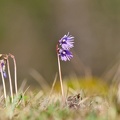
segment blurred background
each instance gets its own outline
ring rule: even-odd
[[[70,76],[74,75],[79,76],[91,75],[96,76],[102,76],[109,67],[113,65],[119,60],[120,46],[120,0],[58,0],[33,0],[11,0],[13,1],[5,0],[0,0],[0,53],[11,53],[15,56],[17,63],[18,82],[21,83],[25,78],[30,83],[36,84],[34,76],[38,72],[42,78],[51,83],[53,82],[56,72],[58,72],[56,52],[56,44],[61,37],[69,32],[75,37],[75,46],[72,50],[74,57],[70,62],[61,62],[62,71],[63,77]],[[13,75],[13,66],[11,58],[10,60],[11,66],[11,71]]]

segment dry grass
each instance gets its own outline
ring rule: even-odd
[[[16,120],[74,120],[119,120],[120,118],[120,106],[119,108],[120,103],[119,99],[120,93],[119,94],[120,86],[117,87],[113,85],[114,86],[108,86],[101,82],[101,81],[94,79],[90,80],[86,80],[79,82],[79,79],[74,80],[74,84],[72,84],[73,80],[74,79],[69,79],[69,81],[64,82],[64,86],[66,95],[66,102],[63,106],[62,101],[62,97],[60,92],[58,92],[57,86],[59,86],[59,83],[54,84],[52,88],[52,91],[49,90],[49,92],[45,92],[42,90],[37,90],[37,93],[34,89],[34,91],[29,88],[23,91],[19,92],[18,96],[14,95],[14,99],[12,104],[10,97],[7,97],[7,103],[5,104],[4,98],[2,94],[3,94],[2,90],[1,88],[0,95],[1,93],[0,104],[0,120],[11,120],[9,119]],[[97,89],[101,89],[102,90],[97,91],[95,90]],[[102,86],[103,86],[104,89],[102,89]],[[86,85],[85,87],[84,85],[85,83]],[[83,85],[83,89],[81,86]],[[87,87],[88,84],[89,87]]]

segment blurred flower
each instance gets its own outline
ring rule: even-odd
[[[6,71],[3,71],[3,75],[6,79],[7,77]]]
[[[59,49],[58,51],[58,55],[59,55],[62,61],[66,61],[69,60],[70,62],[70,60],[73,56],[71,52],[68,50],[63,49]]]
[[[3,75],[6,79],[7,75],[5,69],[5,61],[4,60],[0,60],[2,72],[3,72]]]
[[[74,42],[74,38],[71,34],[70,36],[68,31],[68,34],[63,36],[59,41],[59,45],[64,49],[69,49],[75,46],[73,44]]]

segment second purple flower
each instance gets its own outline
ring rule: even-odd
[[[58,52],[59,55],[62,61],[66,61],[69,60],[69,62],[72,57],[73,57],[72,52],[68,51],[70,50],[59,49]]]

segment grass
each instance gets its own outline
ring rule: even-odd
[[[99,79],[95,78],[88,78],[88,80],[87,80],[83,78],[77,79],[79,78],[70,78],[72,79],[65,80],[64,85],[66,98],[66,102],[63,106],[62,101],[62,99],[61,92],[59,88],[60,84],[58,83],[54,84],[52,88],[52,91],[48,90],[50,92],[46,92],[43,90],[33,90],[29,88],[23,91],[24,90],[19,91],[18,95],[14,95],[14,99],[12,103],[10,96],[9,98],[7,95],[6,104],[5,103],[2,90],[0,92],[1,96],[0,101],[0,120],[11,120],[9,119],[16,120],[74,120],[119,120],[120,118],[120,106],[119,108],[120,102],[118,101],[119,95],[120,93],[118,92],[120,88],[119,87],[117,88],[114,84],[113,86],[109,86],[103,82]],[[98,89],[100,90],[95,90]]]

